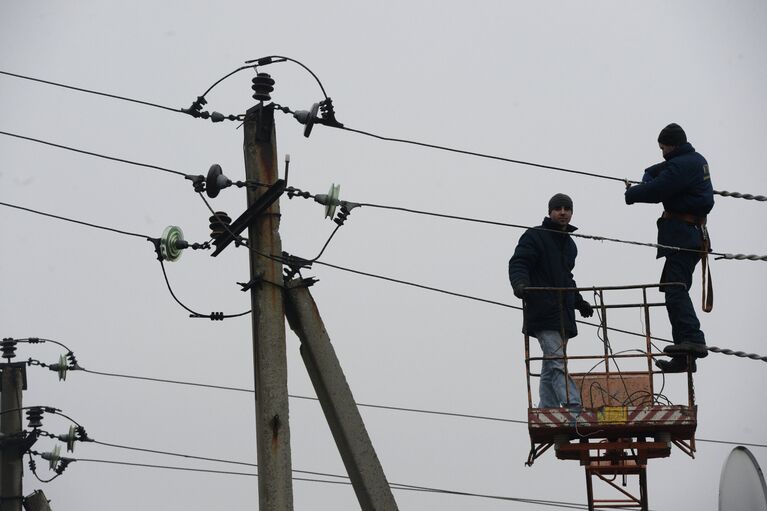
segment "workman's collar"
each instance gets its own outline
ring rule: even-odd
[[[675,157],[685,154],[690,153],[695,151],[694,147],[688,142],[685,142],[675,148],[664,156],[664,159],[667,161]]]
[[[546,216],[543,220],[542,227],[546,229],[561,231],[563,230],[561,225],[553,221],[550,217]],[[570,233],[575,231],[578,228],[569,223],[564,231],[565,232]]]

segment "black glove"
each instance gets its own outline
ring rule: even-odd
[[[580,300],[576,305],[576,308],[579,312],[582,317],[587,318],[592,316],[594,311],[590,303],[584,300]]]
[[[525,289],[529,284],[526,282],[521,282],[513,286],[513,290],[514,294],[517,298],[523,299],[525,293]]]

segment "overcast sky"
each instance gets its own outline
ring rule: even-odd
[[[683,125],[692,144],[708,159],[715,189],[767,195],[763,150],[767,141],[767,4],[761,1],[527,2],[369,2],[37,1],[6,0],[0,4],[0,70],[181,108],[246,60],[276,54],[300,60],[318,75],[335,105],[338,119],[350,128],[633,180],[661,157],[655,139],[669,121]],[[192,318],[170,297],[150,242],[5,208],[1,209],[0,330],[2,337],[55,339],[73,350],[82,366],[92,370],[244,388],[253,386],[251,323],[248,317],[216,322]],[[316,266],[306,274],[320,279],[312,291],[357,402],[526,420],[527,404],[520,311]],[[277,114],[277,149],[291,155],[290,184],[316,194],[340,183],[341,198],[525,225],[541,223],[549,196],[563,191],[575,200],[573,223],[582,233],[652,243],[661,205],[624,205],[622,183],[386,142],[318,125],[308,140],[292,117]],[[54,373],[30,366],[24,403],[59,407],[101,442],[255,463],[253,394],[74,373],[59,383]],[[510,497],[586,503],[583,468],[546,452],[530,469],[524,466],[530,444],[526,426],[514,423],[364,408],[362,414],[389,481]],[[0,130],[198,175],[217,162],[231,179],[244,179],[241,131],[234,122],[215,124],[164,110],[71,91],[0,75]],[[180,225],[189,241],[208,240],[208,210],[181,176],[78,154],[0,135],[0,201],[149,236],[159,236],[167,225]],[[329,263],[513,305],[506,266],[522,230],[360,207],[337,234],[321,259]],[[43,488],[54,510],[245,509],[257,507],[256,478],[80,462],[47,485],[25,472],[24,493]],[[713,353],[701,362],[695,379],[700,439],[765,444],[767,364]],[[765,355],[765,261],[712,261],[716,303],[712,314],[699,313],[709,344]],[[246,250],[230,247],[217,259],[197,250],[166,266],[175,295],[194,311],[236,313],[249,309],[249,297],[235,283],[249,280]],[[651,509],[715,509],[721,467],[734,445],[700,442],[694,461],[675,448],[670,458],[649,461],[648,481]],[[657,283],[662,265],[652,248],[580,239],[575,276],[581,286]],[[767,203],[718,196],[708,223],[715,251],[767,255]],[[293,469],[343,474],[344,468],[317,401],[290,399],[290,423]],[[282,200],[282,248],[303,257],[315,257],[334,227],[317,203]],[[400,510],[542,510],[540,505],[395,490]],[[274,101],[303,110],[323,97],[311,75],[292,63],[264,67],[276,80]],[[246,472],[254,469],[80,443],[71,457]],[[294,509],[354,509],[358,504],[350,486],[295,481]],[[250,70],[224,81],[207,96],[210,110],[238,114],[253,105]],[[289,393],[310,398],[314,392],[298,352],[299,340],[288,332]],[[235,218],[247,206],[242,189],[228,189],[212,203]],[[50,344],[19,347],[17,359],[56,362],[62,350]],[[582,326],[572,349],[599,351],[595,327]],[[615,327],[639,332],[639,312],[614,315]],[[684,377],[668,377],[664,393],[677,400],[684,398]],[[671,337],[664,310],[652,312],[653,334]],[[45,429],[62,434],[70,425],[64,417],[45,417]],[[614,348],[633,348],[633,338],[614,336]],[[700,268],[690,295],[699,311]],[[762,467],[767,466],[767,448],[751,448]],[[41,440],[34,449],[49,450],[54,442]],[[51,477],[44,463],[37,463],[40,477]]]

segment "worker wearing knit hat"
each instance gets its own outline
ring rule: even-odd
[[[562,193],[558,193],[550,198],[548,205],[548,210],[550,214],[552,211],[561,207],[572,210],[573,208],[573,202],[571,198],[567,195]]]
[[[573,211],[573,201],[569,196],[557,192],[548,202],[548,215],[539,227],[530,228],[521,236],[509,264],[509,279],[515,296],[524,300],[522,332],[538,339],[544,356],[541,366],[539,389],[539,408],[556,408],[567,406],[575,409],[580,407],[582,403],[580,392],[572,377],[567,373],[564,362],[565,347],[569,340],[577,335],[575,309],[584,317],[590,317],[593,313],[593,308],[577,290],[560,294],[550,291],[526,291],[527,288],[554,287],[577,288],[572,272],[577,255],[577,248],[570,234],[577,229],[570,222]]]
[[[671,123],[662,129],[658,137],[658,143],[668,146],[675,147],[683,144],[687,142],[686,132],[676,123]]]
[[[713,296],[710,275],[707,271],[707,255],[710,250],[706,219],[714,204],[713,191],[709,166],[706,160],[688,141],[684,131],[678,124],[672,123],[662,129],[658,137],[658,141],[664,161],[647,168],[641,183],[628,188],[625,193],[626,204],[643,203],[663,203],[663,211],[656,223],[658,230],[658,249],[656,258],[666,258],[660,280],[662,284],[681,283],[685,285],[667,285],[659,288],[665,295],[666,306],[672,329],[673,344],[665,347],[663,352],[671,356],[670,360],[657,359],[655,365],[664,372],[696,371],[697,367],[695,359],[706,357],[708,353],[705,337],[690,298],[689,292],[695,267],[701,260],[704,274],[703,297],[703,310],[708,313],[711,309]]]

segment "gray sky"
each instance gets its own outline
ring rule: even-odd
[[[246,60],[276,53],[298,59],[317,73],[335,104],[338,119],[351,128],[635,180],[660,157],[655,138],[664,124],[678,122],[710,164],[715,189],[767,194],[762,151],[767,141],[766,6],[763,2],[347,2],[26,2],[7,0],[0,5],[0,69],[176,107],[185,107],[211,84]],[[215,322],[192,318],[171,299],[149,242],[3,208],[0,223],[4,246],[0,277],[0,321],[2,337],[38,336],[64,342],[87,369],[247,388],[253,385],[249,318]],[[519,311],[420,290],[318,266],[307,273],[321,279],[312,291],[358,402],[525,420],[527,405]],[[278,152],[291,154],[291,184],[317,194],[340,182],[342,198],[528,225],[540,223],[552,193],[567,192],[575,201],[574,223],[585,233],[653,243],[660,205],[625,206],[621,183],[389,143],[319,126],[307,140],[293,118],[278,115]],[[253,395],[73,373],[61,384],[52,372],[30,367],[25,403],[55,406],[85,426],[91,437],[104,442],[248,462],[255,462]],[[530,468],[523,467],[530,443],[525,425],[363,408],[362,414],[389,481],[514,497],[585,503],[583,467],[547,453]],[[0,76],[1,130],[198,175],[217,162],[232,179],[243,179],[242,132],[232,123],[213,124],[161,110]],[[190,242],[208,239],[208,212],[187,181],[177,176],[93,158],[0,136],[0,201],[156,237],[170,224],[181,226]],[[517,305],[507,281],[507,262],[522,231],[363,208],[354,211],[322,257],[333,264]],[[55,509],[167,510],[256,507],[258,482],[253,478],[77,462],[47,486],[25,473],[25,492],[42,487]],[[700,438],[767,444],[763,390],[767,380],[764,362],[714,354],[701,362],[695,379]],[[700,318],[709,344],[765,355],[763,319],[767,263],[754,261],[712,261],[716,308]],[[248,280],[247,253],[232,247],[218,258],[190,250],[167,269],[175,294],[201,313],[247,311],[250,301],[234,282]],[[720,470],[732,446],[700,442],[695,461],[675,449],[670,459],[651,460],[648,470],[651,508],[715,510]],[[577,282],[583,286],[656,283],[662,266],[649,248],[578,239]],[[718,196],[709,224],[715,251],[767,255],[767,204]],[[345,472],[317,401],[293,399],[290,404],[293,468],[340,474]],[[283,249],[305,257],[314,257],[334,227],[309,200],[282,200]],[[322,95],[309,73],[284,62],[264,68],[276,79],[275,101],[295,109],[307,108]],[[533,505],[464,497],[396,491],[399,509],[542,509]],[[295,509],[353,509],[358,505],[350,486],[295,482]],[[250,468],[183,460],[89,444],[77,446],[74,457],[240,471]],[[209,109],[238,114],[252,105],[249,71],[223,82],[208,95]],[[314,396],[292,332],[287,339],[290,394]],[[231,188],[214,200],[214,207],[236,217],[245,207],[244,193]],[[19,357],[55,362],[61,352],[52,345],[21,347]],[[594,328],[584,326],[572,345],[584,350],[599,347]],[[639,314],[615,315],[616,327],[640,331]],[[671,336],[664,311],[653,313],[653,334]],[[47,417],[46,429],[63,433],[69,425],[64,418]],[[681,395],[682,377],[668,378],[666,394]],[[767,449],[752,449],[762,467],[767,466]],[[699,268],[691,292],[697,306],[700,294]],[[614,346],[628,346],[630,338],[614,337]],[[37,451],[54,445],[40,440]]]

